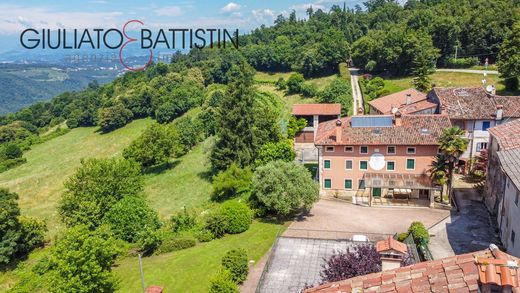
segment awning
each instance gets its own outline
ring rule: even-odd
[[[363,178],[365,183],[365,187],[372,188],[390,188],[407,190],[413,189],[432,190],[436,190],[441,189],[433,185],[431,180],[427,174],[413,174],[391,173],[365,173]]]

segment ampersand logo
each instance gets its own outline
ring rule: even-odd
[[[123,34],[127,41],[120,47],[119,54],[120,63],[127,69],[131,71],[138,71],[145,70],[152,62],[153,58],[153,54],[151,49],[149,49],[149,58],[147,62],[144,66],[138,67],[133,67],[129,65],[124,62],[123,53],[124,48],[130,43],[138,41],[136,38],[129,37],[126,31],[127,26],[132,23],[138,23],[144,26],[144,22],[139,20],[131,20],[126,22],[123,26],[122,30]]]

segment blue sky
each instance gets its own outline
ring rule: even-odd
[[[138,19],[144,21],[147,26],[151,28],[163,27],[168,28],[176,27],[181,28],[206,28],[210,27],[223,28],[239,28],[242,34],[262,24],[271,25],[275,17],[280,14],[287,14],[294,9],[299,16],[303,16],[307,7],[321,8],[327,10],[334,4],[343,5],[344,1],[330,0],[244,1],[235,0],[231,1],[191,1],[187,0],[175,1],[160,1],[96,0],[72,1],[68,0],[38,1],[3,0],[0,4],[0,37],[7,39],[19,35],[22,30],[27,27],[40,28],[98,28],[119,27],[129,19]],[[364,0],[345,0],[348,7],[352,7],[356,4],[361,4]]]

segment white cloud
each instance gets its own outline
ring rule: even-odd
[[[254,9],[256,10],[252,10],[251,12],[256,21],[260,23],[267,24],[271,24],[271,23],[275,17],[275,13],[273,10],[269,9]]]
[[[164,7],[157,9],[154,11],[156,15],[163,16],[179,16],[183,14],[184,12],[182,8],[178,6],[167,6],[169,7]]]
[[[231,13],[236,12],[242,8],[242,6],[238,4],[233,2],[229,2],[229,3],[220,9],[221,13]]]
[[[307,9],[311,7],[314,9],[312,10],[316,10],[320,9],[325,10],[325,6],[322,5],[318,3],[301,3],[303,4],[298,4],[290,6],[289,9],[294,10],[297,12],[306,12]]]

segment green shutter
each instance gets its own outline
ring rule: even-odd
[[[395,162],[387,162],[387,170],[390,171],[394,171],[395,169]]]
[[[345,189],[352,189],[352,180],[350,179],[345,179],[344,184]]]
[[[330,169],[331,165],[330,160],[324,160],[324,168],[326,169]]]
[[[407,159],[407,169],[415,169],[415,160],[413,159]]]
[[[325,179],[324,182],[324,188],[331,188],[331,179]]]
[[[360,164],[360,169],[363,170],[367,170],[368,168],[368,162],[366,161],[361,161]]]

